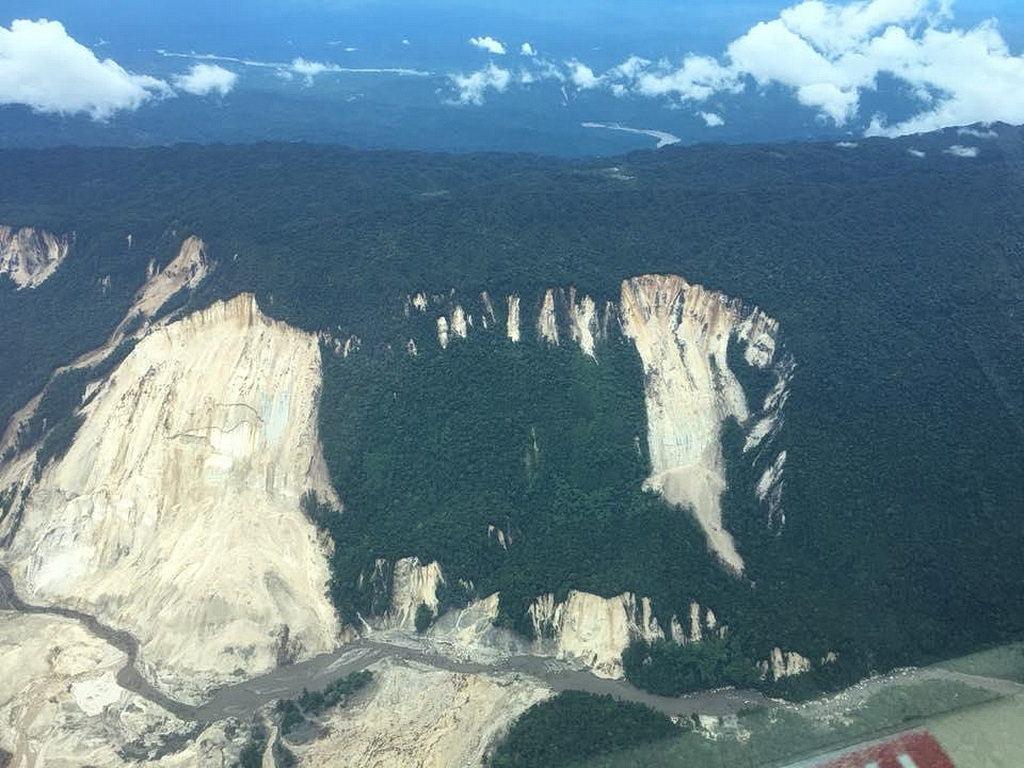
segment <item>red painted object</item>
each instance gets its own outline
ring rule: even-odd
[[[926,730],[907,733],[881,743],[855,751],[843,756],[821,764],[816,768],[955,768],[954,764],[935,739]]]

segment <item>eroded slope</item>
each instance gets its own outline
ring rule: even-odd
[[[309,490],[334,498],[323,474],[316,419],[320,380],[320,351],[316,338],[263,316],[251,295],[242,295],[150,332],[82,407],[83,423],[65,456],[45,469],[25,502],[20,526],[4,559],[21,594],[31,602],[64,604],[95,615],[139,637],[142,661],[156,681],[179,698],[196,699],[215,684],[260,672],[287,659],[328,649],[335,643],[339,625],[324,592],[327,579],[324,546],[300,509],[300,497]]]

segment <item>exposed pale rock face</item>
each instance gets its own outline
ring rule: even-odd
[[[471,323],[471,319],[467,319],[467,316],[461,305],[456,305],[452,312],[450,327],[452,335],[463,339],[467,337],[468,333],[468,324]]]
[[[116,345],[123,338],[125,330],[140,318],[147,320],[157,313],[170,298],[183,289],[194,289],[209,273],[211,266],[206,254],[205,244],[199,237],[191,236],[184,240],[177,256],[162,270],[156,271],[155,265],[151,262],[147,280],[137,293],[132,306],[121,323],[113,334],[112,343]]]
[[[510,536],[507,535],[503,529],[493,525],[488,525],[488,538],[493,538],[503,550],[507,550],[510,540]]]
[[[66,371],[85,368],[95,365],[107,358],[127,337],[140,338],[150,329],[152,318],[172,296],[182,289],[194,289],[208,274],[211,268],[206,256],[203,241],[191,236],[184,241],[175,259],[161,272],[151,260],[147,273],[147,280],[137,293],[131,307],[103,346],[85,353],[68,365],[57,369],[51,379]],[[0,454],[13,447],[20,428],[31,419],[43,396],[44,389],[17,412],[8,423],[0,439]],[[21,449],[34,449],[34,446],[21,446]]]
[[[761,411],[761,416],[754,426],[748,432],[743,449],[745,453],[764,444],[770,443],[784,423],[784,407],[789,397],[789,385],[796,365],[791,358],[786,357],[776,362],[774,366],[777,378],[773,387],[766,396]]]
[[[540,653],[552,653],[556,658],[578,660],[589,667],[599,676],[613,678],[622,677],[621,653],[635,640],[641,639],[651,641],[664,638],[664,634],[653,614],[650,601],[646,596],[638,601],[635,595],[627,592],[609,599],[572,589],[563,603],[557,603],[551,594],[539,597],[528,609],[537,641],[534,649]]]
[[[464,608],[449,610],[437,618],[426,633],[425,641],[438,652],[450,657],[483,663],[493,663],[512,655],[523,655],[529,653],[530,649],[526,641],[517,634],[495,625],[499,607],[499,593],[472,602]]]
[[[496,323],[496,319],[494,307],[491,299],[487,291],[482,291],[480,296],[484,311],[482,315],[483,328],[488,329]]]
[[[406,352],[411,356],[417,356],[418,350],[415,342],[411,337],[406,344]]]
[[[569,293],[570,315],[570,326],[572,339],[577,342],[584,353],[593,358],[595,357],[594,346],[595,337],[598,332],[597,313],[596,304],[590,296],[584,296],[577,304],[575,288],[570,288]]]
[[[345,341],[341,349],[342,358],[347,358],[352,353],[359,350],[361,346],[361,340],[358,336],[350,335]]]
[[[514,675],[474,675],[450,672],[410,662],[385,661],[374,667],[374,680],[364,699],[333,711],[326,723],[325,736],[307,745],[292,748],[302,766],[344,765],[353,768],[395,766],[419,766],[423,768],[461,767],[482,764],[487,753],[520,714],[533,705],[551,696],[552,692],[533,679]]]
[[[16,284],[19,290],[36,288],[54,273],[67,256],[70,245],[69,237],[60,237],[43,230],[27,227],[16,230],[8,226],[0,225],[0,276],[6,275]]]
[[[449,341],[449,330],[447,318],[443,316],[438,317],[436,323],[438,341],[443,350],[447,348]]]
[[[716,637],[724,637],[726,626],[720,626],[714,612],[710,609],[703,609],[696,601],[691,601],[689,608],[689,614],[686,626],[675,616],[671,618],[669,637],[678,644],[696,643],[704,641],[705,635]]]
[[[700,642],[703,638],[703,629],[701,625],[700,608],[699,604],[695,602],[691,602],[690,607],[690,624],[691,628],[690,641],[695,643]]]
[[[801,674],[810,670],[811,662],[800,654],[796,652],[785,652],[776,647],[772,649],[770,660],[770,669],[773,679],[777,680]]]
[[[507,297],[508,311],[506,332],[509,339],[514,343],[519,342],[520,338],[520,299],[518,295],[511,295]]]
[[[743,563],[730,533],[723,528],[720,498],[725,489],[724,462],[720,439],[722,424],[729,417],[745,423],[749,415],[744,391],[726,362],[729,339],[734,336],[746,345],[744,355],[749,364],[764,368],[772,363],[778,325],[759,310],[746,310],[741,303],[673,276],[645,275],[622,282],[620,312],[625,335],[634,341],[644,367],[649,450],[653,472],[646,484],[674,504],[691,508],[707,536],[710,547],[731,570],[742,573]]]
[[[776,457],[772,464],[767,467],[758,481],[755,490],[759,500],[767,505],[769,514],[769,523],[784,523],[784,516],[781,511],[781,502],[783,483],[782,474],[788,453],[784,449]]]
[[[309,490],[337,504],[327,477],[316,430],[320,380],[320,348],[316,337],[263,317],[252,295],[242,295],[156,329],[142,339],[81,411],[84,421],[65,456],[47,468],[27,498],[22,522],[4,559],[19,590],[29,602],[66,605],[98,616],[102,622],[131,631],[140,641],[142,666],[155,682],[176,697],[196,701],[212,686],[265,671],[285,658],[330,650],[340,630],[326,592],[328,573],[323,541],[300,509],[300,497]]]
[[[553,345],[558,345],[559,341],[559,337],[556,319],[554,289],[548,289],[545,292],[537,321],[537,331],[540,338]]]
[[[425,312],[428,305],[428,300],[426,294],[422,292],[418,292],[412,297],[410,301],[412,307],[421,312]]]
[[[126,752],[158,748],[164,741],[175,742],[190,733],[192,727],[151,702],[118,686],[114,674],[125,662],[124,654],[85,631],[77,622],[52,616],[0,612],[0,741],[0,748],[12,754],[11,768],[28,768],[32,766],[124,766],[138,764]],[[153,764],[163,766],[218,766],[229,763],[238,750],[226,738],[222,724],[207,729],[197,740],[189,739],[183,750],[176,749]]]
[[[437,590],[445,581],[439,564],[435,561],[421,566],[418,558],[410,557],[396,561],[392,573],[391,604],[384,624],[389,628],[412,630],[415,625],[415,615],[420,605],[425,605],[436,615],[438,611]]]

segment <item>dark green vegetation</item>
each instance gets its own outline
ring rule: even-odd
[[[425,604],[421,604],[417,608],[414,620],[414,625],[417,632],[421,634],[427,630],[435,618],[433,611]]]
[[[736,640],[709,639],[701,643],[681,645],[668,641],[635,641],[623,654],[623,665],[626,676],[637,686],[660,695],[675,696],[695,691],[729,686],[740,687],[753,687],[759,682],[760,676],[754,659],[747,658]]]
[[[678,734],[679,730],[668,717],[635,703],[617,701],[610,697],[569,690],[533,706],[515,721],[510,731],[491,757],[489,764],[492,768],[549,768],[576,763],[600,755],[668,738]]]
[[[151,257],[166,264],[186,234],[201,234],[218,266],[191,305],[253,290],[265,312],[306,329],[362,337],[361,352],[325,362],[321,428],[327,461],[346,513],[310,504],[311,513],[337,541],[331,592],[342,614],[385,605],[387,583],[358,586],[377,558],[439,560],[449,578],[448,605],[466,600],[462,578],[480,593],[502,589],[502,620],[526,631],[521,608],[539,592],[583,589],[607,595],[627,590],[652,597],[660,618],[683,611],[690,598],[711,606],[755,660],[776,644],[816,659],[835,649],[847,674],[950,655],[1024,634],[1024,528],[1020,524],[1024,478],[1024,187],[1020,131],[1003,128],[974,161],[941,154],[956,134],[864,141],[854,152],[825,145],[674,148],[604,161],[573,163],[523,156],[436,156],[287,145],[0,153],[0,222],[78,233],[69,262],[35,292],[0,286],[0,421],[38,392],[54,368],[102,342],[123,315]],[[647,468],[632,439],[644,433],[639,365],[630,347],[615,337],[598,348],[598,365],[569,348],[547,349],[529,339],[515,347],[475,325],[469,340],[438,353],[429,317],[403,315],[405,295],[418,290],[455,294],[468,308],[484,288],[498,301],[514,289],[524,298],[524,329],[531,329],[541,288],[574,284],[600,301],[617,298],[620,279],[647,271],[674,272],[757,305],[776,318],[797,366],[779,444],[788,451],[781,533],[748,491],[760,471],[738,452],[739,429],[728,428],[726,521],[747,564],[747,580],[732,579],[711,559],[692,519],[638,490]],[[512,534],[507,552],[486,533],[489,524]],[[411,335],[422,351],[415,359],[401,351]],[[928,152],[924,160],[907,155],[910,145]]]
[[[282,699],[276,703],[275,710],[280,719],[279,725],[281,734],[285,736],[311,718],[315,718],[329,709],[343,703],[348,697],[362,689],[371,681],[373,673],[367,669],[339,678],[321,691],[310,692],[305,690],[295,699]]]
[[[716,567],[693,520],[641,489],[647,468],[642,372],[635,350],[618,340],[601,348],[599,364],[570,347],[550,348],[532,340],[510,345],[501,330],[477,332],[470,343],[453,343],[445,353],[427,342],[419,356],[394,355],[327,356],[321,418],[322,442],[336,488],[344,489],[345,513],[319,507],[313,516],[335,538],[332,595],[346,621],[377,612],[387,603],[386,585],[359,576],[372,574],[377,556],[391,561],[411,555],[442,562],[449,583],[472,582],[479,596],[501,591],[500,621],[527,635],[533,631],[525,610],[533,597],[550,591],[562,596],[571,588],[611,594],[632,590],[651,597],[670,616],[699,594],[707,601],[733,595],[739,601],[747,590]],[[488,528],[504,530],[512,543],[505,550]]]
[[[249,735],[240,752],[238,763],[239,768],[261,768],[263,755],[269,738],[269,734],[265,726],[256,717],[251,727]]]
[[[52,457],[60,458],[70,445],[82,419],[74,412],[82,404],[88,383],[108,376],[134,347],[135,340],[126,340],[100,363],[92,366],[67,370],[57,374],[47,386],[33,415],[22,425],[15,437],[14,445],[8,449],[8,458],[19,450],[30,447],[42,439],[42,443],[37,452],[37,470],[41,470]]]

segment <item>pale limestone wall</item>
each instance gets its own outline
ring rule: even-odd
[[[316,430],[320,384],[320,347],[315,337],[263,316],[251,295],[242,295],[175,322],[152,330],[103,384],[83,411],[84,421],[66,455],[47,469],[29,495],[21,525],[4,560],[26,601],[63,604],[96,615],[104,622],[130,631],[141,641],[141,665],[160,686],[182,699],[197,700],[214,685],[266,671],[285,657],[308,655],[333,648],[340,628],[326,593],[328,575],[325,544],[300,509],[300,497],[309,490],[337,504],[327,479]]]
[[[507,297],[508,312],[506,332],[509,339],[514,343],[519,342],[520,338],[520,298],[516,295],[511,295]]]
[[[544,294],[536,325],[538,336],[549,344],[558,346],[559,338],[555,312],[554,289],[547,289]]]
[[[560,659],[580,661],[601,677],[622,677],[621,654],[630,643],[638,639],[652,640],[664,638],[664,633],[654,617],[649,598],[638,599],[629,592],[607,599],[593,594],[572,590],[564,602],[558,603],[551,594],[538,597],[529,610],[536,639],[535,650],[543,654],[550,653]]]
[[[720,436],[722,425],[729,417],[745,423],[749,415],[746,396],[727,362],[728,342],[733,335],[745,342],[746,362],[763,368],[773,362],[777,324],[758,310],[746,311],[739,302],[671,275],[645,275],[622,282],[620,313],[624,333],[633,340],[644,367],[649,449],[653,471],[646,484],[671,502],[691,509],[707,536],[709,546],[729,568],[740,574],[744,564],[730,533],[723,527],[720,501],[726,483]]]
[[[0,225],[0,276],[6,275],[17,285],[18,290],[36,288],[52,275],[68,255],[70,244],[70,238],[58,236],[46,231],[35,228],[27,227],[16,230],[8,226]]]

